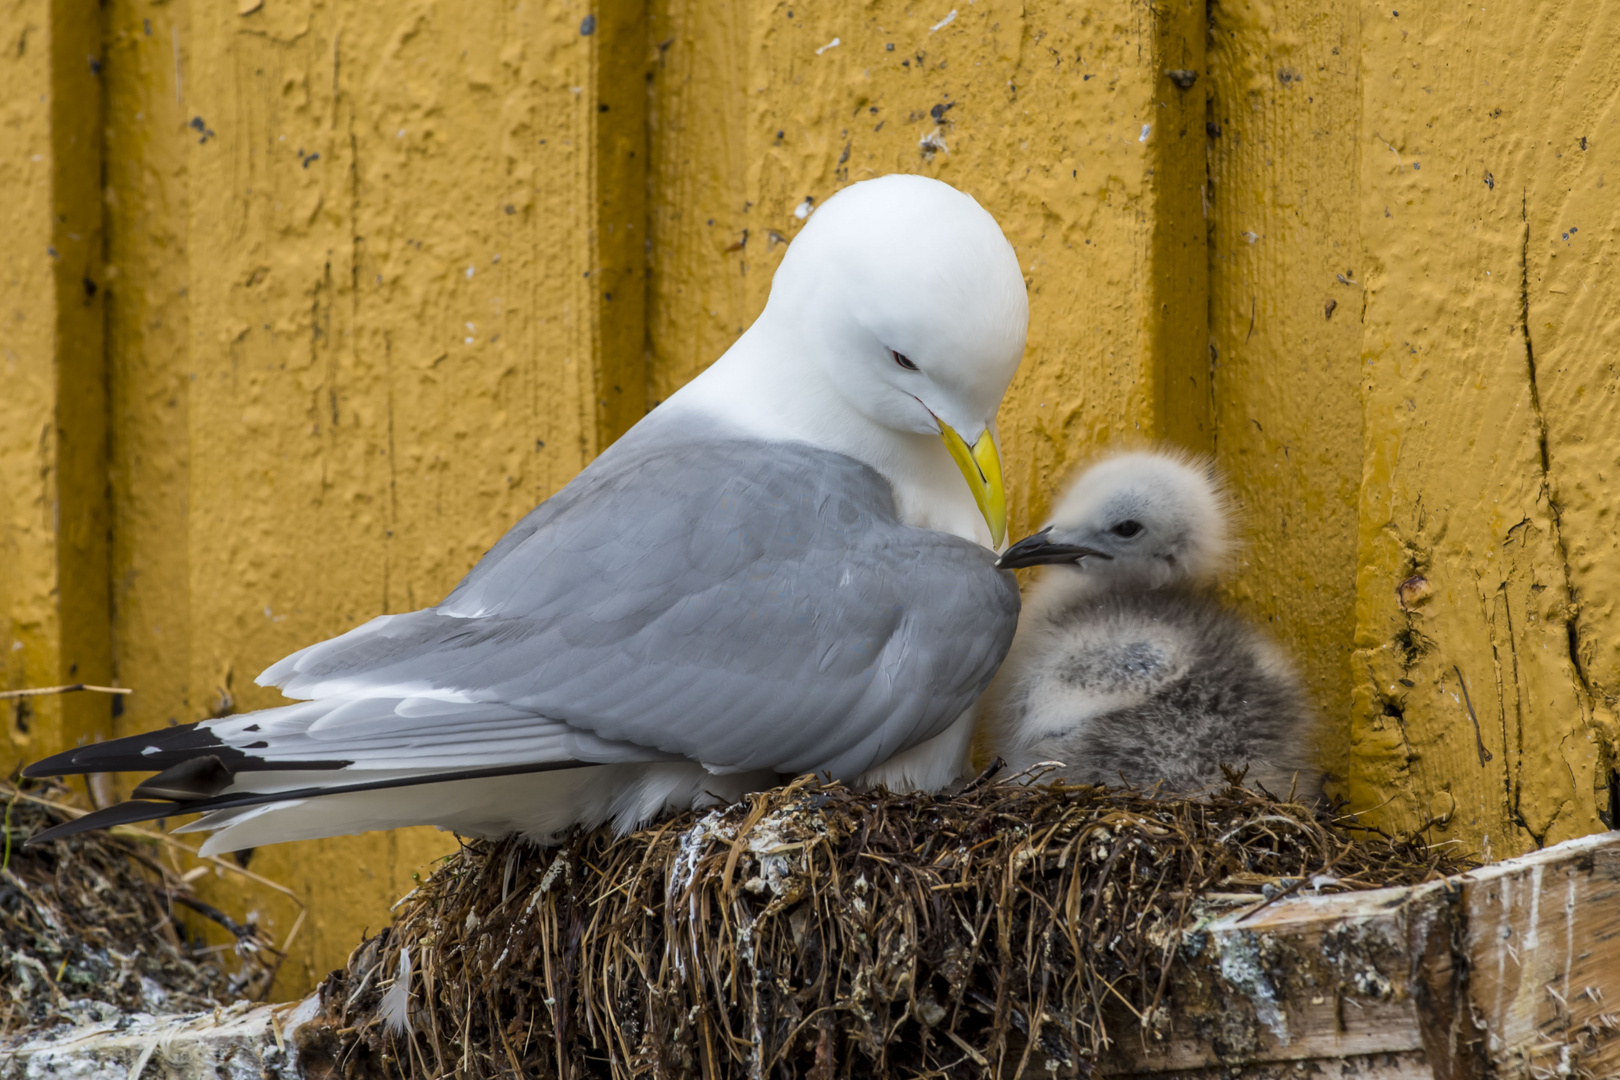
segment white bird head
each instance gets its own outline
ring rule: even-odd
[[[940,181],[909,175],[892,175],[851,185],[819,207],[792,243],[776,273],[767,305],[756,326],[767,328],[774,341],[794,341],[790,362],[817,367],[830,400],[796,402],[800,409],[852,410],[886,430],[943,437],[999,544],[1005,528],[1005,501],[994,427],[995,413],[1024,352],[1029,302],[1016,255],[991,215],[969,196]]]
[[[1106,581],[1155,588],[1176,584],[1208,582],[1219,569],[1228,547],[1226,502],[1207,464],[1168,453],[1132,452],[1104,459],[1084,471],[1065,492],[1044,529],[1010,547],[997,565],[1009,569],[1046,564],[1061,564]]]

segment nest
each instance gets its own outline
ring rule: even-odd
[[[724,810],[680,817],[626,837],[595,829],[546,851],[518,839],[466,845],[400,903],[394,926],[364,943],[323,987],[328,1054],[345,1076],[456,1077],[925,1077],[1039,1072],[1089,1076],[1119,1037],[1155,1039],[1168,1027],[1170,973],[1204,919],[1244,904],[1257,908],[1299,889],[1328,892],[1417,883],[1466,868],[1413,839],[1392,838],[1323,810],[1292,804],[1236,786],[1200,799],[1165,799],[1135,790],[982,781],[951,797],[858,792],[807,777]]]
[[[89,833],[27,850],[21,846],[31,835],[83,813],[67,804],[68,791],[58,784],[26,781],[21,788],[0,781],[0,800],[4,803],[0,861],[0,1038],[66,1023],[106,1022],[119,1013],[202,1010],[267,993],[283,954],[252,924],[243,925],[196,896],[173,858],[179,843],[159,834],[125,828],[113,833]],[[194,929],[198,918],[225,931],[229,945],[209,945]],[[181,912],[191,916],[192,929],[181,921]]]

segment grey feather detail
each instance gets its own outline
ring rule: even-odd
[[[289,772],[289,788],[318,784],[351,784],[363,779],[355,773],[410,772],[511,765],[518,763],[575,762],[607,763],[670,760],[674,756],[634,744],[616,743],[522,709],[494,703],[423,702],[420,698],[327,698],[203,723],[207,730],[226,744],[263,762],[350,761],[351,765],[319,775],[307,771]],[[276,774],[264,772],[240,774],[235,790],[276,790]]]
[[[849,458],[803,445],[720,438],[655,414],[512,529],[438,608],[373,620],[348,634],[295,653],[259,676],[294,697],[393,698],[392,735],[408,743],[430,730],[449,738],[461,728],[449,708],[439,728],[403,716],[427,699],[477,708],[497,705],[613,747],[633,747],[701,762],[716,771],[821,772],[851,777],[942,732],[983,690],[1010,644],[1019,603],[1011,575],[993,569],[993,554],[972,542],[899,522],[888,485],[875,471]],[[404,749],[359,715],[310,723],[300,735],[369,767],[359,731],[384,754]]]
[[[1017,769],[1052,760],[1066,764],[1050,776],[1077,783],[1153,785],[1161,781],[1170,791],[1191,792],[1224,785],[1223,765],[1248,770],[1245,780],[1277,795],[1313,799],[1320,794],[1320,772],[1313,764],[1315,717],[1298,679],[1280,653],[1253,628],[1200,590],[1175,589],[1081,591],[1030,616],[996,689],[997,702],[990,726],[992,748]],[[1050,573],[1073,574],[1064,567]]]

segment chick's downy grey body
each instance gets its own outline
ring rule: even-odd
[[[1168,454],[1130,454],[1106,460],[1083,474],[1061,501],[1049,527],[1009,549],[1002,565],[1048,565],[1026,603],[1013,648],[987,698],[978,744],[981,758],[1001,757],[1017,771],[1045,762],[1063,762],[1049,778],[1086,783],[1131,785],[1191,793],[1225,784],[1223,765],[1245,772],[1245,784],[1309,801],[1320,795],[1312,708],[1289,661],[1262,633],[1220,604],[1209,588],[1225,550],[1225,512],[1206,472]]]

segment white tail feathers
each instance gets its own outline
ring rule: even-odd
[[[382,998],[379,1008],[379,1013],[389,1030],[396,1035],[403,1033],[408,1034],[412,1032],[410,1013],[410,990],[413,973],[409,945],[402,947],[400,955],[398,972],[393,984]]]

